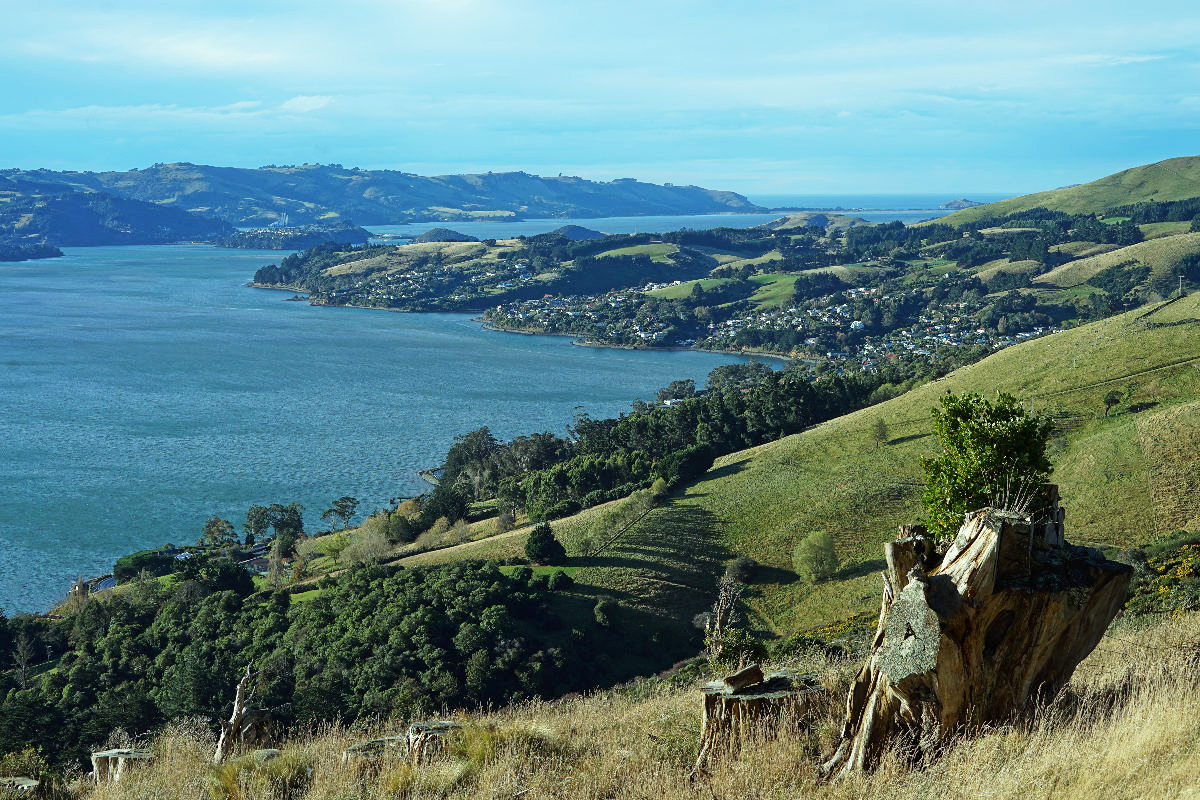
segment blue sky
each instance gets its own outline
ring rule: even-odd
[[[1094,179],[1127,167],[1200,151],[1200,13],[1192,3],[900,2],[550,2],[451,0],[304,2],[137,2],[1,0],[0,166],[105,170],[179,161],[239,166],[316,162],[434,174],[511,169],[603,179],[633,177],[754,193],[1026,192]]]

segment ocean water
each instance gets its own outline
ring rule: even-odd
[[[207,516],[216,513],[240,525],[248,505],[301,502],[311,526],[331,500],[346,493],[362,499],[364,512],[426,489],[416,473],[438,463],[455,436],[486,424],[501,438],[541,431],[563,434],[577,407],[594,416],[613,416],[676,378],[703,380],[711,369],[736,357],[694,352],[642,352],[575,347],[564,337],[537,337],[486,331],[464,314],[423,315],[313,306],[287,300],[289,293],[245,287],[257,267],[280,259],[281,253],[180,245],[65,249],[66,257],[0,266],[0,606],[7,613],[42,610],[63,597],[74,576],[104,574],[121,554],[170,542],[194,542]]]

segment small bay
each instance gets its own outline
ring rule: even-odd
[[[177,245],[65,249],[64,258],[0,265],[0,607],[7,613],[43,610],[62,597],[75,575],[102,575],[119,555],[168,542],[194,542],[206,517],[214,513],[240,524],[248,505],[301,502],[311,526],[331,500],[346,493],[362,499],[364,511],[427,489],[416,473],[438,463],[455,436],[487,424],[500,438],[546,430],[563,435],[577,407],[594,416],[614,416],[675,378],[702,380],[713,367],[739,358],[701,352],[649,352],[573,347],[569,339],[490,332],[463,314],[404,314],[287,302],[290,293],[247,288],[245,283],[257,267],[280,259],[282,253]]]

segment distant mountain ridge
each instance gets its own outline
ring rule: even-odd
[[[138,201],[104,192],[61,191],[47,194],[10,194],[0,205],[0,244],[24,248],[34,254],[26,256],[36,258],[57,255],[56,247],[134,244],[156,244],[183,241],[212,241],[222,239],[234,233],[234,227],[225,221],[186,212],[179,209]],[[0,198],[5,195],[0,182]]]
[[[586,217],[767,211],[740,194],[691,186],[659,185],[626,178],[603,183],[570,176],[542,177],[522,172],[498,172],[427,177],[398,171],[349,169],[334,165],[269,166],[253,169],[177,163],[119,172],[86,172],[12,169],[0,171],[0,188],[21,194],[72,191],[101,192],[221,219],[238,226],[259,227],[278,221],[284,214],[295,225],[353,220],[362,225],[397,224],[416,221],[490,219],[529,217]]]

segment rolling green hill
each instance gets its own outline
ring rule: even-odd
[[[1067,512],[1069,541],[1131,547],[1175,530],[1200,528],[1200,403],[1195,392],[1200,375],[1200,296],[1189,296],[1138,320],[1113,318],[1013,346],[904,395],[775,442],[720,458],[708,474],[653,511],[594,559],[575,559],[577,581],[658,617],[668,626],[678,626],[711,603],[715,580],[726,560],[746,554],[763,565],[746,598],[760,629],[782,634],[816,629],[877,608],[881,546],[900,524],[918,519],[922,482],[921,459],[933,453],[929,411],[945,392],[1009,392],[1056,421],[1059,432],[1050,446]],[[837,544],[842,569],[838,579],[813,586],[799,582],[791,568],[791,553],[798,540],[813,530],[829,531]],[[477,557],[519,556],[524,535],[516,534],[413,557],[404,563],[430,563]],[[557,534],[575,554],[582,539],[602,540],[603,506],[553,524]],[[889,443],[877,447],[871,430],[879,418],[888,426]],[[1123,399],[1106,418],[1103,397],[1116,389]]]
[[[1149,240],[1137,244],[1082,258],[1062,265],[1034,279],[1035,283],[1065,288],[1078,286],[1109,267],[1134,261],[1150,267],[1152,276],[1164,274],[1175,268],[1185,256],[1200,253],[1200,233],[1184,233]]]
[[[1200,196],[1200,155],[1170,159],[1122,171],[1088,183],[1031,194],[961,210],[937,220],[938,223],[959,226],[989,217],[995,217],[1038,207],[1070,213],[1100,213],[1128,204],[1146,201],[1172,201]]]

